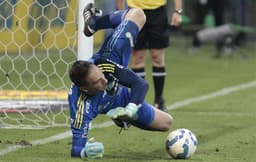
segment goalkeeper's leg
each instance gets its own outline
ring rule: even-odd
[[[146,20],[145,14],[144,14],[143,10],[136,8],[132,8],[134,9],[128,9],[123,18],[121,18],[122,16],[117,13],[111,15],[110,17],[116,14],[115,18],[108,20],[111,21],[117,19],[121,21],[119,25],[115,28],[113,33],[105,40],[99,52],[94,55],[94,57],[103,57],[113,61],[124,66],[128,66],[131,54],[132,48],[134,45],[134,43],[140,30],[143,26]],[[99,27],[101,26],[99,22],[95,25]],[[102,21],[100,19],[96,21]],[[121,11],[119,12],[123,12],[125,11]]]
[[[167,131],[171,128],[173,121],[173,117],[169,114],[166,112],[160,110],[149,104],[145,102],[144,102],[137,112],[137,116],[138,116],[137,120],[131,123],[132,124],[140,128],[148,130],[159,131]]]
[[[123,118],[119,120],[124,121],[134,126],[145,130],[158,131],[167,131],[171,128],[173,121],[173,117],[168,113],[160,110],[151,105],[144,101],[138,109],[137,113],[136,114],[136,119],[125,119]],[[123,88],[119,93],[118,99],[113,106],[113,108],[118,107],[126,107],[130,100],[130,93],[128,89],[127,88]],[[123,126],[120,123],[119,126]]]
[[[84,33],[86,36],[90,36],[92,35],[98,30],[102,29],[115,28],[124,20],[130,20],[132,21],[141,29],[145,22],[145,19],[147,18],[141,18],[141,16],[146,16],[143,14],[141,14],[143,11],[139,9],[129,9],[117,11],[113,13],[103,16],[101,16],[102,12],[100,9],[95,8],[93,4],[91,3],[89,3],[85,8],[83,12],[84,20]]]
[[[148,126],[154,130],[164,131],[168,131],[171,127],[173,122],[173,117],[169,114],[161,110],[154,107],[153,108],[153,112],[154,110],[155,114],[154,118],[152,122],[152,123]]]
[[[94,34],[97,30],[103,29],[114,28],[118,26],[124,18],[124,17],[128,11],[129,10],[124,10],[116,12],[103,16],[102,15],[102,10],[97,8],[95,8],[93,3],[89,3],[84,9],[83,13],[84,19],[84,33],[86,36],[90,36]]]
[[[127,119],[122,118],[120,119],[115,119],[115,124],[120,127],[126,129],[129,127],[130,124],[134,126],[145,130],[158,131],[167,131],[171,128],[173,121],[173,117],[169,114],[154,107],[153,106],[143,102],[142,107],[140,107],[137,113],[138,118],[135,120],[127,118]],[[124,127],[124,123],[128,123],[128,127]]]

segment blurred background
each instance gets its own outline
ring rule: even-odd
[[[192,42],[193,47],[200,46],[195,42],[194,38],[197,32],[204,29],[217,27],[222,26],[226,24],[233,24],[237,28],[233,30],[236,32],[234,39],[235,39],[233,43],[238,46],[242,45],[246,41],[256,41],[256,21],[253,16],[256,11],[256,0],[188,0],[190,1],[183,0],[183,8],[184,9],[182,25],[179,29],[174,29],[170,27],[172,34],[180,34],[187,37],[192,37]],[[115,2],[120,0],[112,0],[110,1],[96,1],[96,6],[103,9],[106,14],[115,10],[117,7]],[[167,8],[170,16],[172,12],[174,12],[172,0],[168,0]],[[231,34],[226,31],[226,36]],[[109,31],[105,32],[109,34]],[[171,41],[176,41],[174,40],[171,39]],[[224,37],[221,38],[225,39]]]
[[[77,1],[73,0],[68,0],[64,1],[58,0],[39,0],[35,1],[31,0],[26,0],[22,1],[16,0],[4,1],[6,0],[0,0],[0,53],[23,51],[35,51],[45,49],[60,49],[70,51],[66,47],[76,48],[77,12]],[[198,47],[200,43],[195,37],[197,32],[204,29],[222,26],[226,24],[232,24],[236,25],[236,31],[234,41],[236,46],[240,46],[246,41],[255,41],[255,35],[256,19],[252,16],[256,14],[256,0],[191,0],[189,1],[183,1],[184,14],[183,15],[183,23],[179,29],[171,29],[172,35],[178,34],[187,37],[192,37],[191,43],[194,47]],[[95,2],[97,7],[103,9],[104,14],[115,11],[117,7],[116,3],[117,0],[109,0],[107,1],[99,0]],[[102,30],[95,35],[95,44],[99,45],[102,41],[112,30],[108,30],[104,32]],[[169,13],[173,12],[173,0],[168,0]],[[216,40],[202,40],[206,42],[213,42]],[[175,39],[171,39],[171,41],[175,41]]]

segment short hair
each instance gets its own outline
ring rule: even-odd
[[[89,83],[86,80],[87,77],[89,73],[90,68],[92,64],[93,63],[91,63],[87,61],[79,60],[75,62],[74,62],[69,71],[69,76],[72,82],[79,87],[82,87],[87,85]]]

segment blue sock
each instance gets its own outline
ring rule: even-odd
[[[93,17],[90,21],[90,27],[95,30],[111,28],[114,28],[118,26],[122,21],[124,17],[128,11],[128,9],[126,10],[119,11],[112,13],[114,14],[110,14],[102,17]]]

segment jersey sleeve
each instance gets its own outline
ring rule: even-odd
[[[130,88],[131,97],[130,102],[137,104],[137,105],[142,103],[144,100],[147,93],[149,87],[147,82],[142,78],[135,73],[129,69],[121,65],[111,61],[111,60],[100,59],[95,62],[98,64],[108,64],[112,65],[112,71],[103,70],[103,74],[104,72],[108,72],[109,73],[105,75],[112,75],[119,81],[119,85],[120,84],[129,88]]]
[[[85,111],[89,109],[85,106],[91,106],[87,104],[86,103],[86,96],[82,94],[79,92],[79,88],[77,86],[73,85],[70,90],[68,98],[69,105],[70,111],[71,125],[72,137],[72,141],[71,156],[74,157],[80,157],[81,150],[84,148],[87,141],[87,137],[89,133],[90,124],[92,119],[87,111]]]

